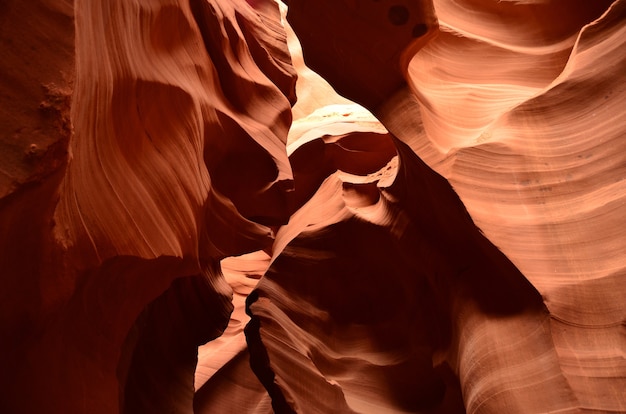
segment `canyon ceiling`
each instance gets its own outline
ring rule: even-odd
[[[208,413],[626,413],[626,0],[289,0],[288,5],[272,0],[2,0],[0,10],[0,412],[13,414]]]

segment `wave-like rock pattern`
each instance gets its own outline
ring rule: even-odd
[[[313,198],[278,232],[276,246],[284,246],[277,256],[248,302],[253,319],[247,330],[253,368],[272,396],[276,412],[414,412],[427,409],[462,410],[461,385],[469,411],[497,411],[505,404],[510,412],[566,409],[573,398],[571,391],[531,405],[527,400],[547,387],[564,390],[568,388],[560,368],[550,333],[550,318],[539,294],[507,258],[480,233],[447,182],[422,163],[406,145],[396,140],[400,158],[396,172],[393,163],[363,181],[345,173],[330,175]],[[473,361],[481,355],[499,354],[498,347],[508,351],[484,366]],[[511,365],[521,372],[534,372],[533,382],[525,375],[506,374]],[[376,186],[383,180],[388,188]]]
[[[0,5],[0,330],[0,411],[10,413],[212,413],[216,412],[387,413],[429,412],[460,413],[626,412],[625,202],[626,1],[434,0],[438,25],[429,2],[320,2],[301,15],[271,0],[113,0],[109,1],[7,0]],[[308,29],[304,54],[331,84],[307,68],[287,18]],[[406,41],[417,54],[408,69],[385,76],[388,62],[409,56],[400,50]],[[330,85],[371,108],[381,123],[334,92]],[[331,5],[351,18],[347,23],[324,7]],[[403,72],[410,86],[388,96],[402,81]],[[319,30],[327,42],[313,42]],[[314,4],[291,0],[292,7]]]
[[[10,147],[32,137],[24,151],[26,162],[17,166],[3,162],[2,195],[1,209],[3,289],[2,338],[14,338],[2,344],[2,392],[0,411],[14,413],[192,412],[197,347],[222,334],[232,312],[232,290],[223,277],[219,263],[222,258],[270,247],[273,233],[269,226],[288,221],[286,192],[291,188],[293,179],[285,148],[294,95],[295,72],[291,65],[277,4],[257,2],[255,10],[246,1],[151,1],[73,2],[53,2],[44,0],[31,3],[32,15],[25,3],[11,2],[0,6],[3,21],[15,20],[3,30],[3,72],[15,63],[16,85],[3,81],[2,86],[17,103],[7,119],[15,119],[16,136],[2,142]],[[58,36],[58,43],[40,55],[51,63],[33,61],[30,53]],[[40,82],[45,86],[41,99],[35,92]],[[5,156],[22,162],[13,149]],[[59,82],[65,70],[70,86]],[[13,93],[23,84],[28,95]],[[10,44],[22,34],[26,39]]]
[[[284,147],[290,121],[289,98],[293,99],[294,74],[290,68],[288,55],[280,40],[281,28],[269,18],[263,19],[242,1],[216,3],[203,0],[180,5],[178,1],[77,3],[76,37],[77,71],[72,118],[75,136],[71,148],[72,156],[56,216],[59,239],[68,246],[77,246],[81,260],[93,257],[102,260],[116,255],[127,254],[150,258],[166,254],[174,256],[226,256],[242,250],[226,235],[237,234],[239,240],[265,238],[264,229],[242,218],[256,218],[272,222],[283,222],[288,214],[280,202],[291,183],[291,174]]]
[[[623,296],[626,277],[624,232],[626,216],[623,212],[625,190],[626,160],[624,156],[625,104],[626,57],[624,53],[626,3],[617,0],[596,21],[591,20],[603,11],[596,3],[583,20],[582,12],[571,23],[588,23],[578,32],[568,29],[575,36],[566,44],[567,55],[550,65],[545,65],[545,46],[527,43],[524,50],[516,52],[515,65],[470,72],[463,69],[474,50],[512,49],[490,42],[467,29],[462,59],[454,59],[450,49],[444,47],[452,35],[446,34],[430,45],[413,62],[413,80],[428,104],[422,107],[424,139],[413,141],[415,151],[451,181],[479,227],[516,265],[541,293],[552,316],[553,337],[563,371],[577,398],[576,406],[586,410],[621,412],[626,409],[624,398],[606,391],[626,387],[624,376],[626,369],[624,333],[626,308],[618,296]],[[515,70],[531,64],[525,78],[535,80],[551,65],[554,76],[544,76],[543,85],[523,85],[521,73]],[[521,95],[516,89],[520,85],[534,88]],[[472,111],[458,103],[472,102]]]
[[[427,244],[453,253],[451,258],[415,250],[401,258],[386,237],[393,237],[394,230],[368,229],[368,223],[391,220],[394,214],[379,206],[382,191],[375,188],[352,190],[354,178],[341,175],[328,179],[311,200],[278,235],[274,261],[249,303],[253,319],[249,335],[254,367],[274,399],[276,412],[414,412],[401,397],[410,394],[419,398],[416,378],[394,369],[390,358],[374,363],[371,355],[392,354],[401,365],[420,353],[403,351],[410,341],[400,311],[383,326],[404,325],[383,333],[374,320],[399,307],[409,314],[412,300],[402,301],[407,285],[386,291],[395,281],[420,279],[415,269],[410,278],[394,268],[408,257],[422,258],[420,272],[437,276],[438,286],[457,302],[440,315],[436,327],[449,327],[453,339],[442,349],[428,349],[420,379],[429,379],[428,369],[446,362],[461,386],[464,408],[469,412],[524,412],[578,411],[623,412],[626,369],[623,338],[626,315],[624,304],[624,213],[624,111],[624,52],[624,2],[585,4],[555,26],[546,27],[547,16],[566,15],[566,3],[489,6],[459,2],[436,2],[443,31],[413,61],[409,73],[413,95],[401,92],[376,112],[385,125],[452,183],[477,225],[516,265],[545,302],[544,310],[516,312],[501,320],[474,306],[473,294],[483,293],[486,304],[508,299],[507,289],[490,282],[470,294],[460,294],[456,283],[445,284],[445,272],[428,269],[427,264],[462,260],[444,229],[449,225],[461,233],[462,226],[403,212],[407,223],[430,223],[445,241]],[[419,194],[419,175],[413,175],[405,192]],[[482,281],[507,272],[493,272],[486,263]],[[444,399],[441,412],[455,412],[454,402]],[[393,393],[415,380],[413,392]],[[401,163],[395,186],[400,187],[405,173]],[[378,256],[363,239],[376,240]],[[419,198],[422,203],[432,196],[449,207],[440,194]],[[436,403],[436,391],[420,403]],[[400,345],[383,347],[394,335]],[[490,24],[485,19],[496,14],[503,19]],[[391,379],[370,366],[393,372]],[[351,289],[341,283],[352,277]],[[474,23],[462,15],[470,10]],[[428,306],[432,313],[443,306]],[[375,265],[381,256],[385,266]],[[402,197],[392,199],[403,206]],[[473,248],[475,241],[463,245]]]
[[[229,325],[221,337],[199,348],[195,380],[194,412],[206,414],[221,412],[272,413],[271,402],[269,396],[251,369],[249,362],[249,355],[244,334],[244,328],[250,319],[245,311],[245,300],[266,271],[270,263],[270,256],[261,250],[250,254],[224,259],[221,264],[225,279],[233,289],[233,303],[234,309],[231,315]]]

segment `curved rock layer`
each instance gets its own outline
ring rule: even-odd
[[[438,412],[463,411],[462,385],[468,411],[497,411],[505,405],[512,412],[566,409],[573,398],[571,391],[531,405],[526,401],[546,387],[568,389],[551,339],[549,315],[538,292],[500,251],[484,238],[447,182],[423,164],[407,146],[396,140],[400,159],[361,179],[345,172],[330,175],[316,194],[278,233],[275,246],[279,248],[267,273],[248,300],[252,319],[247,329],[252,367],[272,395],[275,412],[416,412],[430,409]],[[474,358],[499,351],[500,346],[508,351],[485,366],[474,364]],[[511,366],[535,376],[531,382],[527,375],[504,375]],[[337,141],[347,153],[354,150],[346,139]],[[377,140],[391,142],[388,135],[379,135]]]
[[[270,256],[264,252],[260,251],[250,254],[224,259],[221,264],[225,279],[233,289],[233,303],[234,307],[229,324],[222,336],[198,349],[198,362],[195,375],[195,383],[194,412],[207,414],[219,412],[272,413],[270,397],[251,369],[249,363],[249,357],[243,329],[250,319],[245,312],[245,300],[266,271],[270,262]]]
[[[572,19],[561,19],[564,32],[572,40],[535,45],[528,40],[521,51],[508,46],[505,39],[484,39],[480,29],[456,24],[464,34],[463,59],[455,58],[450,45],[452,34],[445,33],[421,52],[413,62],[412,73],[414,84],[424,99],[421,111],[425,138],[410,141],[416,153],[450,180],[479,227],[516,265],[541,293],[552,316],[553,337],[563,372],[575,394],[579,408],[604,412],[620,412],[626,410],[623,393],[613,394],[611,390],[626,389],[626,369],[624,332],[626,309],[623,301],[626,277],[625,244],[626,215],[624,211],[626,189],[625,124],[626,45],[626,3],[617,0],[598,20],[591,20],[602,11],[599,3],[576,8],[577,13],[566,13],[569,3],[558,10]],[[486,64],[473,72],[466,70],[467,62],[486,55],[499,65]],[[588,23],[579,31],[575,30],[577,24]]]
[[[227,2],[127,1],[74,3],[72,26],[72,4],[41,0],[28,5],[10,1],[0,6],[2,21],[2,132],[15,131],[3,140],[3,162],[1,214],[2,231],[2,338],[2,377],[1,412],[22,413],[192,412],[197,346],[222,334],[232,311],[232,291],[224,279],[218,261],[224,257],[267,248],[272,241],[270,225],[288,221],[286,194],[293,182],[285,148],[294,94],[295,73],[291,65],[277,4],[257,2],[255,10],[245,0]],[[33,59],[36,50],[45,50],[39,62]],[[51,39],[59,42],[46,49]]]
[[[286,18],[287,8],[271,0],[112,0],[108,1],[6,0],[0,6],[0,285],[0,411],[10,413],[381,413],[464,413],[626,412],[626,242],[626,150],[626,1],[434,0],[438,30],[429,3],[341,1],[341,11],[351,10],[377,27],[345,36],[368,45],[343,50],[361,63],[378,50],[384,57],[353,72],[332,73],[338,63],[321,56],[329,84],[307,68]],[[417,38],[423,47],[410,63],[408,86],[372,109],[378,119],[335,93],[332,86],[367,105],[369,88],[354,88],[365,78],[391,89],[401,74],[381,79],[381,61],[405,56],[395,48],[380,48],[381,21],[394,26],[397,39]],[[328,39],[314,54],[342,46],[325,25],[310,25]],[[304,20],[324,14],[321,6]]]
[[[273,263],[249,303],[253,319],[249,332],[253,367],[273,397],[276,412],[415,412],[442,398],[434,386],[419,400],[429,378],[438,378],[427,370],[449,368],[454,374],[439,410],[456,413],[455,384],[460,384],[464,406],[468,412],[626,411],[626,370],[624,328],[626,324],[624,252],[624,179],[626,168],[623,146],[626,62],[624,52],[625,2],[571,5],[566,3],[485,5],[436,1],[442,33],[414,58],[410,70],[411,87],[417,99],[401,92],[376,113],[385,125],[453,185],[478,227],[512,260],[546,303],[542,311],[519,311],[501,319],[474,305],[480,291],[486,304],[508,299],[507,290],[487,280],[507,272],[484,270],[484,285],[469,294],[459,294],[456,282],[446,286],[446,273],[427,267],[440,261],[447,264],[462,260],[444,230],[455,215],[446,213],[446,220],[432,220],[444,203],[442,195],[427,194],[419,200],[436,198],[440,204],[431,215],[419,211],[408,214],[402,198],[393,198],[402,214],[381,206],[386,191],[362,184],[364,179],[342,174],[327,179],[316,194],[278,234]],[[426,331],[430,342],[438,329],[402,323],[406,314],[422,314],[410,308],[427,300],[402,300],[412,282],[417,290],[441,289],[451,296],[431,294],[439,305],[425,306],[438,316],[437,328],[449,326],[451,342],[409,353],[411,330]],[[395,270],[403,262],[393,244],[395,213],[409,223],[429,222],[445,240],[428,246],[444,245],[441,256],[414,248],[406,256],[420,260],[419,270]],[[318,154],[317,165],[327,165],[327,154],[310,145],[302,159]],[[438,275],[436,287],[415,286],[421,274]],[[419,176],[411,176],[406,193],[420,193]],[[562,16],[557,26],[546,24],[557,15]],[[401,187],[402,161],[395,187]],[[362,240],[377,240],[375,249]],[[296,151],[291,160],[297,175]],[[423,227],[413,233],[424,236]]]
[[[244,0],[219,3],[203,1],[180,4],[176,1],[138,2],[77,3],[77,75],[72,116],[75,136],[71,148],[72,155],[56,216],[58,239],[69,248],[77,245],[80,260],[102,260],[115,255],[127,254],[150,258],[162,255],[218,257],[242,252],[227,235],[240,234],[239,239],[262,238],[264,230],[238,216],[274,222],[285,221],[284,193],[290,186],[291,174],[284,147],[289,125],[294,76],[286,49],[280,41],[282,31],[277,22],[278,10],[274,5],[275,16],[262,19]]]

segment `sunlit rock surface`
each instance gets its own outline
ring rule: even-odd
[[[289,413],[466,413],[626,412],[626,66],[626,1],[434,1],[440,31],[412,59],[407,75],[409,86],[389,96],[372,113],[336,94],[328,83],[305,66],[297,39],[285,19],[286,7],[270,0],[8,1],[0,5],[0,374],[0,411],[8,413]],[[346,1],[346,7],[359,8],[360,1]],[[387,7],[384,0],[366,9]]]

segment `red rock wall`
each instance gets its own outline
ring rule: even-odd
[[[626,412],[625,198],[626,72],[626,3],[622,1],[482,1],[387,2],[290,0],[289,9],[271,0],[8,1],[0,5],[0,316],[0,411],[8,413],[271,413],[462,413]],[[335,94],[333,87],[374,114]]]

